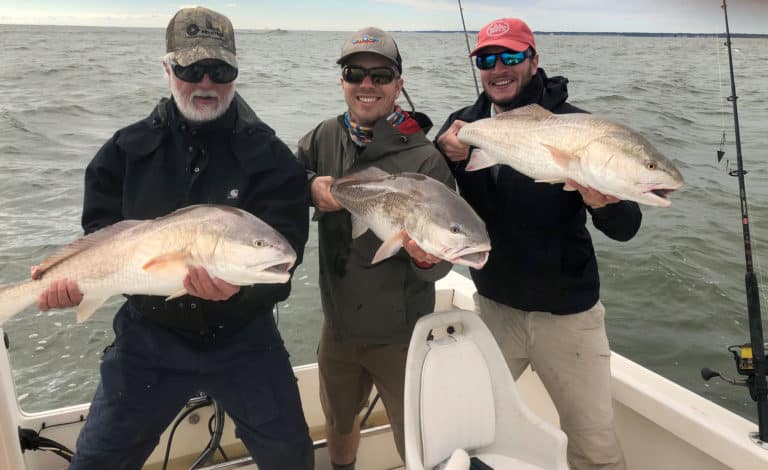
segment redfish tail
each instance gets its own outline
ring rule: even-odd
[[[13,284],[0,285],[0,325],[35,302],[40,292],[39,282],[35,281],[26,281]]]

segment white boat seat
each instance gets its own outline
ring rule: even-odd
[[[485,464],[491,467],[495,470],[544,470],[539,466],[522,461],[518,459],[496,454],[482,453],[473,456],[478,458]],[[469,470],[471,464],[469,455],[462,449],[458,449],[454,451],[449,460],[436,466],[433,470]]]
[[[458,447],[468,451],[484,447],[493,443],[495,432],[495,418],[492,387],[489,372],[481,353],[475,344],[462,336],[456,335],[433,340],[428,353],[424,360],[421,377],[421,435],[431,437],[422,439],[424,463],[428,469],[440,463]]]
[[[472,456],[476,456],[496,470],[567,470],[566,455],[567,438],[563,432],[533,414],[519,398],[510,371],[491,333],[475,312],[456,311],[426,315],[417,322],[410,344],[406,369],[404,406],[405,426],[406,468],[410,470],[431,470],[443,467],[455,450],[462,449]]]
[[[519,459],[497,454],[481,453],[472,455],[478,458],[495,470],[545,470],[540,466],[525,462]]]

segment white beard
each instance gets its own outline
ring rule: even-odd
[[[172,94],[179,110],[184,117],[190,121],[195,122],[205,122],[214,120],[223,115],[229,107],[233,99],[235,92],[235,88],[234,83],[228,93],[223,97],[213,90],[203,91],[196,91],[187,96],[183,96],[177,86],[175,80],[170,80]],[[195,106],[193,101],[195,97],[213,97],[218,98],[216,107],[205,107],[199,108]]]

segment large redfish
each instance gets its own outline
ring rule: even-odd
[[[375,167],[371,167],[336,180],[331,188],[331,192],[338,202],[352,214],[352,237],[357,238],[369,229],[384,242],[373,257],[372,264],[393,256],[401,248],[405,233],[426,252],[449,262],[481,269],[487,261],[491,245],[484,223],[467,202],[444,184],[423,174],[413,173],[390,174]]]
[[[554,114],[537,104],[533,104],[470,123],[461,128],[456,137],[464,143],[476,147],[467,166],[467,171],[474,171],[497,164],[507,165],[538,182],[563,183],[570,179],[608,195],[653,206],[668,207],[671,203],[666,196],[683,186],[683,178],[679,170],[644,137],[625,126],[586,113]],[[563,188],[568,191],[574,189],[567,184]]]
[[[111,296],[122,294],[140,294],[176,297],[185,294],[183,280],[190,266],[201,266],[212,276],[236,285],[248,285],[256,283],[286,283],[290,277],[289,269],[295,264],[296,254],[286,239],[270,226],[248,212],[228,206],[198,205],[184,208],[162,217],[150,220],[125,220],[78,239],[43,261],[36,269],[35,279],[0,287],[0,324],[20,311],[33,304],[44,289],[54,281],[65,278],[76,281],[84,297],[77,309],[77,321],[84,321]]]

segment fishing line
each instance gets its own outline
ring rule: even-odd
[[[733,60],[733,48],[728,20],[727,1],[723,0],[722,6],[725,23],[726,43],[728,50],[730,86],[731,92],[727,99],[733,106],[734,135],[736,147],[736,159],[737,169],[728,173],[732,176],[736,176],[738,180],[745,267],[745,284],[746,290],[749,343],[728,348],[733,355],[738,373],[748,377],[744,382],[749,390],[750,398],[757,404],[758,432],[750,434],[750,438],[759,445],[763,442],[768,442],[768,383],[766,373],[768,357],[765,353],[762,319],[758,281],[759,270],[755,272],[753,259],[754,251],[750,234],[749,213],[749,205],[747,200],[745,179],[746,173],[743,162],[738,111],[738,96],[736,90]],[[712,376],[704,368],[701,376],[706,380]],[[718,153],[718,159],[722,154]]]
[[[469,56],[470,67],[472,71],[473,78],[477,96],[481,96],[480,95],[479,87],[475,70],[471,55],[471,48],[469,42],[468,35],[465,23],[463,12],[463,8],[461,4],[461,0],[458,0],[458,4],[465,38],[467,49]]]
[[[716,55],[718,68],[719,87],[718,87],[720,102],[721,128],[722,134],[717,151],[718,164],[725,154],[725,146],[727,142],[726,135],[726,101],[728,101],[723,92],[723,88],[728,86],[725,82],[722,69],[722,55],[721,48],[728,45],[720,42],[723,38],[719,34],[715,34]],[[759,253],[755,248],[754,237],[752,240],[755,269],[755,273],[759,278],[760,284],[765,285],[766,273],[763,269]],[[750,219],[756,222],[761,219],[755,215],[758,213],[752,210],[751,200],[746,201],[748,213],[750,213]],[[759,292],[762,301],[764,305],[768,305],[768,294],[764,290]],[[725,172],[735,176],[730,169],[730,161],[726,157],[725,162]],[[767,312],[761,311],[761,316],[764,320],[768,317]]]
[[[719,83],[718,90],[720,99],[721,131],[721,138],[717,152],[717,160],[719,164],[725,154],[724,147],[726,143],[725,106],[725,99],[723,93],[724,82],[722,70],[721,57],[721,47],[719,34],[715,34],[716,55],[717,59]],[[726,172],[729,172],[729,160],[726,158]]]

